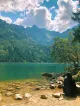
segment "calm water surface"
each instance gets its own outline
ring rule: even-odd
[[[64,64],[59,64],[45,63],[47,64],[43,63],[0,63],[0,81],[9,80],[14,80],[23,79],[27,79],[31,78],[29,79],[34,78],[41,78],[41,74],[45,72],[49,72],[50,73],[54,72],[58,73],[59,72],[63,72],[65,67],[67,66]]]

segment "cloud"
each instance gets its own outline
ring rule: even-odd
[[[72,12],[76,10],[78,2],[77,1],[67,0],[58,0],[57,5],[58,3],[58,9],[55,9],[54,5],[51,9],[52,10],[54,8],[57,15],[55,17],[53,21],[52,18],[52,13],[50,13],[50,8],[49,10],[45,7],[38,7],[34,9],[36,10],[32,10],[27,13],[26,14],[24,18],[18,18],[15,22],[14,24],[21,25],[25,26],[24,27],[36,25],[41,28],[45,28],[50,30],[59,31],[57,32],[62,32],[68,29],[69,28],[73,27],[76,23],[75,23],[71,20]]]
[[[17,11],[20,12],[21,11],[34,9],[36,7],[41,6],[39,5],[45,1],[43,0],[0,0],[0,11],[11,12]]]
[[[21,12],[21,14],[19,18],[17,18],[15,22],[14,23],[14,24],[21,25],[25,27],[36,25],[41,28],[45,28],[50,30],[59,31],[57,32],[62,32],[75,25],[77,23],[75,23],[71,20],[72,12],[76,10],[78,2],[79,1],[67,0],[58,0],[57,2],[58,8],[57,10],[54,6],[49,9],[46,8],[48,7],[42,7],[41,4],[42,3],[45,1],[49,2],[49,0],[0,0],[0,11],[3,12],[1,11],[8,12]],[[9,17],[6,17],[0,16],[1,18],[2,19],[9,23],[13,22],[12,21]],[[54,11],[55,9],[56,15],[54,18],[54,20],[52,20],[53,12],[51,11]]]
[[[68,0],[58,0],[58,2],[57,3],[59,8],[56,10],[56,14],[57,14],[54,19],[50,24],[51,24],[50,27],[51,30],[53,30],[57,31],[62,32],[68,29],[69,28],[73,27],[76,23],[75,23],[71,20],[72,12],[74,12],[77,8],[78,1]]]
[[[49,11],[46,7],[38,7],[40,8],[36,8],[36,9],[29,12],[28,13],[26,17],[24,18],[19,18],[13,23],[19,25],[23,25],[24,27],[36,25],[37,26],[40,28],[48,28],[50,21],[51,17],[51,13]]]
[[[5,21],[10,24],[11,22],[12,24],[12,20],[8,17],[4,17],[0,15],[0,19]]]

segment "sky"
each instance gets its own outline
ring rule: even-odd
[[[28,27],[33,27],[31,26],[35,25],[40,28],[44,28],[49,30],[52,31],[56,31],[61,33],[67,30],[68,29],[69,29],[76,25],[76,23],[75,22],[71,20],[72,12],[75,12],[77,10],[78,6],[78,0],[0,0],[0,19],[5,20],[7,23],[12,24],[21,25],[25,27],[25,28]]]

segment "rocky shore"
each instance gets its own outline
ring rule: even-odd
[[[66,104],[66,106],[79,106],[79,103],[77,103],[80,99],[80,98],[78,95],[77,98],[69,98],[65,97],[65,96],[62,89],[63,85],[62,80],[64,79],[61,77],[59,77],[57,81],[54,83],[53,81],[49,82],[48,81],[44,79],[45,80],[33,80],[17,81],[1,82],[0,83],[0,106],[20,106],[18,105],[23,106],[49,106],[49,105],[51,106],[55,105],[53,106],[62,106],[62,104]],[[79,89],[78,88],[79,92],[80,90],[79,82],[77,85]]]

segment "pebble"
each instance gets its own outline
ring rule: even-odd
[[[55,93],[51,95],[54,96],[56,98],[60,98],[61,97],[61,93]]]
[[[39,98],[43,99],[47,99],[47,96],[45,95],[41,95],[41,97]]]
[[[54,89],[56,87],[55,84],[51,84],[50,87],[52,89]]]
[[[12,96],[14,94],[12,92],[8,92],[4,95],[7,96]]]
[[[17,100],[22,100],[23,98],[21,94],[15,94],[14,98]]]
[[[26,98],[30,98],[31,96],[31,94],[27,93],[26,93],[24,97]]]

